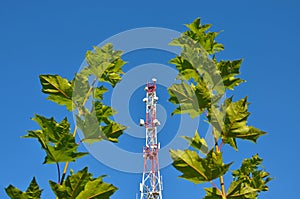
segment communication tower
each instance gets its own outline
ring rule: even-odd
[[[146,141],[145,145],[143,149],[144,167],[142,181],[140,184],[140,199],[162,199],[162,177],[160,174],[160,170],[158,157],[158,153],[160,148],[160,144],[157,140],[157,128],[160,124],[159,120],[156,117],[156,106],[158,99],[156,92],[156,81],[157,81],[154,77],[151,82],[146,84],[145,90],[146,92],[146,96],[143,100],[146,105],[146,116],[145,120],[140,119],[140,126],[144,126],[146,135]]]

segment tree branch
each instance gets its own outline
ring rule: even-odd
[[[224,177],[222,176],[219,177],[221,187],[222,195],[222,199],[227,199],[226,194],[225,186],[224,181]],[[215,128],[213,128],[213,133],[212,131],[214,138],[215,144],[215,148],[216,152],[220,153],[220,149],[218,144],[218,140],[217,136],[215,132]]]
[[[58,182],[56,183],[60,184],[61,180],[60,182],[60,174],[61,176],[60,171],[60,167],[58,162],[56,162],[57,169],[58,177]]]
[[[94,86],[97,81],[97,77],[95,77],[86,95],[82,105],[83,106],[85,105],[92,91]],[[69,164],[69,162],[66,162],[64,167],[63,174],[61,180],[61,184],[63,184],[65,176],[66,175]],[[73,132],[73,137],[75,137],[77,133],[78,127],[77,125],[76,125]],[[80,115],[80,112],[79,113]]]

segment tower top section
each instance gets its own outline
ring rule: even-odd
[[[156,85],[157,79],[156,78],[152,78],[152,82],[148,82],[146,85],[145,89],[147,92],[148,93],[152,93],[156,91]]]

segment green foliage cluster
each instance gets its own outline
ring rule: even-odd
[[[171,85],[168,89],[170,96],[169,101],[178,106],[172,114],[188,114],[193,118],[198,117],[205,113],[208,122],[212,127],[212,132],[215,142],[215,146],[209,150],[205,140],[196,132],[194,137],[184,137],[190,144],[193,149],[179,150],[170,150],[170,154],[173,161],[173,166],[183,174],[180,177],[197,184],[202,183],[210,183],[214,186],[211,188],[205,188],[206,195],[203,199],[256,199],[260,192],[269,190],[267,184],[271,179],[268,173],[261,168],[262,159],[256,155],[249,159],[245,159],[242,164],[241,168],[232,172],[233,179],[227,191],[225,188],[224,181],[224,175],[229,172],[229,168],[232,163],[224,164],[222,156],[222,151],[221,146],[227,144],[238,151],[237,139],[248,140],[254,142],[262,135],[267,133],[252,126],[248,126],[247,122],[249,115],[247,97],[233,102],[233,97],[222,100],[223,97],[227,90],[232,90],[245,81],[237,77],[240,73],[241,59],[237,60],[217,60],[217,53],[224,50],[224,46],[216,41],[216,37],[219,33],[210,31],[211,24],[202,25],[199,18],[187,25],[188,30],[182,34],[179,38],[173,40],[170,44],[183,48],[181,53],[169,62],[175,65],[179,73],[177,77],[182,82]],[[220,187],[213,181],[219,178],[220,182]],[[202,152],[202,156],[198,155]]]
[[[72,132],[67,118],[64,118],[61,122],[57,122],[53,117],[49,118],[37,114],[32,118],[41,128],[37,130],[29,130],[27,135],[23,136],[25,138],[34,138],[39,142],[46,155],[43,164],[56,164],[58,174],[58,178],[57,182],[49,181],[52,190],[56,197],[60,199],[72,198],[83,199],[89,198],[100,199],[107,199],[118,189],[111,184],[103,182],[103,176],[93,178],[87,167],[76,173],[72,170],[64,181],[68,167],[69,162],[74,162],[88,153],[78,151],[78,144],[74,138],[79,128],[85,137],[80,142],[92,143],[104,140],[114,142],[118,142],[118,137],[122,134],[126,127],[113,121],[111,118],[117,112],[103,103],[103,94],[109,90],[104,86],[110,84],[113,88],[121,79],[123,73],[122,66],[126,63],[121,59],[122,51],[114,50],[112,44],[107,44],[100,48],[95,47],[93,51],[87,51],[86,56],[87,64],[71,81],[58,75],[49,75],[51,74],[40,75],[40,80],[42,87],[42,92],[48,95],[47,99],[59,105],[65,106],[68,111],[73,111],[76,115],[76,125]],[[14,199],[37,199],[41,197],[42,191],[36,182],[34,177],[27,190],[23,192],[10,184],[6,189],[8,196]],[[61,176],[60,164],[65,163],[62,175]],[[103,84],[97,87],[94,85],[98,82]],[[86,108],[88,103],[91,108]]]
[[[65,182],[61,185],[57,184],[56,182],[50,181],[50,184],[53,191],[59,198],[85,199],[89,198],[93,198],[98,199],[98,198],[105,199],[109,199],[109,198],[117,189],[116,187],[110,184],[103,182],[102,178],[106,176],[101,176],[97,178],[93,178],[91,173],[88,172],[88,168],[86,167],[76,173],[74,173],[71,169],[71,175],[67,177]]]

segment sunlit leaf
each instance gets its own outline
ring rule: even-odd
[[[49,182],[52,189],[56,196],[60,199],[88,199],[86,198],[93,199],[108,199],[117,189],[116,187],[111,184],[110,184],[103,182],[103,176],[101,176],[97,178],[93,178],[91,173],[89,173],[87,167],[84,168],[84,169],[75,173],[71,170],[71,175],[68,176],[62,185],[60,185],[56,183],[51,181]]]
[[[187,113],[193,118],[197,117],[203,110],[200,110],[198,105],[198,101],[194,91],[186,82],[182,81],[181,84],[174,84],[169,87],[168,91],[170,95],[169,101],[175,104],[176,104],[180,105],[174,110],[172,114],[182,114]]]
[[[75,104],[76,108],[82,108],[86,102],[90,97],[90,93],[88,93],[90,89],[89,81],[88,80],[88,76],[87,76],[81,72],[80,72],[76,74],[75,77],[72,82],[73,82],[73,90],[72,99]]]
[[[172,45],[180,46],[182,49],[180,56],[178,56],[170,61],[171,63],[175,64],[178,70],[179,74],[176,78],[182,80],[191,81],[202,85],[204,83],[211,91],[216,91],[220,95],[224,95],[225,89],[221,75],[221,73],[216,65],[216,60],[211,58],[205,49],[201,45],[190,38],[182,34],[182,36],[176,39],[171,42]],[[198,82],[202,80],[202,83]]]
[[[42,190],[39,187],[37,183],[35,178],[33,178],[29,186],[25,192],[20,191],[20,190],[12,185],[9,185],[5,190],[8,196],[12,199],[40,199],[41,197]]]
[[[96,142],[102,140],[106,140],[114,142],[118,142],[118,138],[123,132],[126,128],[126,127],[111,120],[111,119],[108,118],[113,115],[115,112],[111,107],[101,104],[101,102],[97,102],[95,103],[95,107],[92,112],[87,111],[82,117],[76,116],[76,118],[77,126],[80,128],[84,135],[84,139],[82,141],[86,142],[92,144],[90,143]]]
[[[77,199],[88,199],[86,198],[93,199],[109,199],[111,195],[113,195],[114,192],[117,191],[117,188],[111,184],[110,184],[103,182],[102,177],[98,177],[100,178],[90,180],[85,186],[85,189],[78,195]]]
[[[46,156],[44,162],[46,164],[62,162],[71,162],[87,154],[87,153],[78,152],[77,150],[78,146],[75,141],[75,139],[70,132],[70,125],[65,117],[59,124],[52,118],[46,118],[42,116],[36,114],[33,120],[37,122],[41,126],[41,130],[28,131],[28,135],[22,136],[25,138],[34,138],[38,140],[41,145],[42,149],[46,152]]]
[[[201,75],[197,69],[192,64],[182,57],[180,56],[176,56],[176,57],[170,60],[170,63],[174,64],[179,72],[179,74],[177,78],[183,80],[187,80],[194,79],[196,82],[201,76]]]
[[[247,101],[247,97],[242,99],[235,102],[232,101],[232,98],[228,98],[224,103],[221,111],[215,110],[210,110],[208,118],[211,123],[215,128],[216,130],[220,131],[224,143],[230,144],[234,148],[237,150],[237,146],[236,141],[237,138],[251,141],[256,142],[258,138],[262,135],[266,134],[266,132],[260,130],[252,126],[247,126],[247,121],[250,114],[248,111],[248,107],[249,103]]]
[[[190,85],[184,81],[183,81],[179,84],[174,84],[169,87],[168,90],[170,96],[169,101],[173,103],[174,104],[178,104],[179,106],[174,110],[172,114],[188,114],[191,116],[190,117],[194,118],[200,115],[206,109],[204,108],[210,107],[215,98],[207,87],[203,81],[199,81],[199,82],[196,86],[192,84]]]
[[[73,162],[77,159],[87,154],[88,153],[77,152],[78,144],[75,143],[75,138],[70,134],[68,134],[64,136],[59,140],[53,146],[50,144],[47,145],[47,149],[46,151],[47,155],[44,162],[46,164],[62,162]]]
[[[67,80],[68,79],[63,78],[58,75],[40,75],[40,80],[42,87],[42,92],[49,95],[47,99],[52,101],[60,105],[65,105],[68,110],[71,111],[73,110],[72,95],[73,90],[72,85],[72,83]]]
[[[112,110],[112,107],[104,105],[104,104],[98,101],[94,102],[94,112],[97,118],[100,123],[103,122],[107,124],[110,123],[110,117],[117,113],[113,108]]]
[[[36,122],[40,126],[42,134],[45,138],[45,140],[48,140],[53,143],[58,142],[59,139],[65,135],[70,133],[70,125],[66,117],[60,123],[56,122],[54,118],[53,117],[49,118],[36,114],[34,115],[36,116],[31,119]],[[28,136],[23,136],[26,137],[30,137],[30,134],[26,135]]]
[[[103,94],[109,90],[103,86],[99,86],[101,87],[94,88],[94,90],[93,95],[94,99],[101,100],[103,100]]]
[[[206,195],[205,196],[203,199],[222,199],[222,194],[215,188],[205,188]]]
[[[185,25],[190,29],[182,34],[188,36],[199,43],[209,54],[213,54],[222,50],[224,50],[224,46],[222,44],[215,41],[216,36],[220,33],[216,32],[212,32],[208,31],[211,26],[211,24],[206,24],[202,25],[199,17],[190,24]]]
[[[235,76],[240,74],[240,71],[239,71],[242,61],[243,60],[225,61],[221,60],[223,61],[221,61],[217,63],[216,64],[220,72],[220,74],[222,77],[224,86],[228,89],[233,90],[235,86],[237,86],[241,83],[246,81],[239,78],[236,78]]]
[[[253,158],[245,159],[243,161],[242,166],[238,169],[232,172],[232,173],[234,180],[231,184],[228,190],[227,194],[227,198],[230,199],[245,199],[249,198],[252,199],[256,199],[259,193],[263,191],[268,191],[268,187],[266,184],[271,180],[270,175],[269,173],[264,171],[264,169],[262,169],[262,159],[257,155],[255,155],[251,157]]]
[[[208,151],[208,147],[206,142],[204,138],[200,138],[198,131],[196,131],[194,136],[193,138],[186,136],[181,136],[189,142],[190,146],[197,150],[198,150],[204,154],[206,154]]]
[[[173,166],[178,170],[183,173],[180,177],[193,182],[197,184],[200,183],[208,182],[217,178],[225,174],[231,164],[224,164],[222,158],[222,154],[218,152],[211,150],[205,158],[201,158],[195,151],[187,150],[181,151],[183,150],[170,150],[171,157],[173,160]]]
[[[113,121],[109,121],[111,122],[109,123],[104,126],[103,127],[103,131],[105,135],[105,139],[106,139],[112,142],[118,142],[118,137],[123,134],[123,132],[126,128],[126,127]]]
[[[98,78],[99,82],[106,82],[110,83],[113,87],[120,81],[121,81],[121,74],[125,74],[122,70],[122,66],[126,63],[121,59],[122,53],[122,51],[114,50],[113,45],[109,43],[107,44],[106,44],[100,48],[98,47],[94,47],[94,51],[88,51],[86,54],[86,60],[88,64],[88,66],[84,69],[89,72],[88,73],[88,74],[93,75]]]
[[[79,128],[82,132],[84,136],[84,138],[82,141],[86,142],[91,144],[91,143],[103,140],[105,139],[105,136],[100,125],[97,117],[95,112],[94,111],[92,112],[86,112],[83,117],[76,116],[76,123]]]

